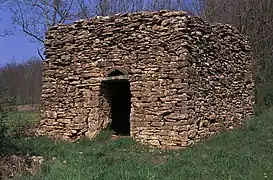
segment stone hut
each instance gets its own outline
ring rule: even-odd
[[[251,48],[247,38],[242,35],[233,26],[221,24],[210,24],[199,17],[189,15],[185,12],[163,11],[156,12],[143,12],[102,17],[81,20],[69,25],[60,25],[50,28],[46,36],[46,60],[44,61],[41,112],[41,119],[39,134],[53,136],[59,139],[76,140],[83,136],[94,137],[104,128],[109,128],[118,134],[131,136],[137,141],[148,145],[162,148],[185,147],[211,136],[224,129],[232,129],[242,124],[244,120],[253,114],[253,105],[254,99],[253,89]]]

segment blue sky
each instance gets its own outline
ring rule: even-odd
[[[20,27],[16,27],[18,28],[15,28],[14,35],[10,36],[8,36],[1,38],[0,36],[0,66],[2,66],[8,62],[14,60],[17,62],[21,62],[27,60],[32,57],[37,56],[38,58],[37,49],[41,47],[42,46],[37,43],[30,43],[30,41],[29,37],[24,34],[24,33],[20,31]],[[13,28],[14,26],[12,23],[12,15],[9,11],[4,9],[0,9],[0,32],[1,32],[6,28]],[[189,0],[185,0],[185,2],[190,2]]]
[[[31,43],[30,44],[28,36],[27,38],[24,33],[19,31],[19,27],[15,29],[15,34],[11,36],[0,38],[0,66],[5,64],[5,63],[9,62],[14,59],[18,62],[21,62],[30,58],[34,56],[37,56],[37,50],[40,46],[36,43]],[[0,19],[1,17],[0,24],[0,31],[2,31],[6,28],[13,28],[11,14],[8,10],[1,9],[0,12]]]

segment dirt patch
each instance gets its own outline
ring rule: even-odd
[[[112,140],[116,140],[120,138],[131,138],[131,136],[126,136],[122,135],[112,134],[111,137]]]
[[[35,174],[36,172],[40,170],[42,165],[44,161],[44,158],[41,156],[26,156],[16,155],[12,155],[10,156],[1,156],[0,159],[0,179],[4,179],[2,180],[9,179],[13,179],[21,176],[27,173]]]
[[[40,109],[40,105],[38,104],[30,104],[28,105],[24,105],[12,106],[11,108],[16,111],[35,111]]]

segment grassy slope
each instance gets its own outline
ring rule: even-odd
[[[62,142],[56,143],[44,137],[16,140],[17,145],[25,151],[46,157],[47,162],[41,171],[33,177],[29,175],[24,176],[23,179],[31,179],[36,180],[41,179],[64,180],[78,180],[93,179],[118,180],[122,179],[139,180],[154,179],[158,180],[163,179],[174,180],[187,179],[206,179],[210,180],[217,179],[237,179],[235,180],[244,179],[273,179],[273,112],[269,112],[258,118],[254,118],[246,123],[246,127],[238,131],[223,133],[213,139],[181,151],[162,151],[145,147],[134,142],[133,140],[126,138],[111,141],[109,132],[104,132],[98,137],[92,141],[84,139],[76,143],[68,143]]]

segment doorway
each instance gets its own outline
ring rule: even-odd
[[[111,80],[107,80],[102,82],[101,89],[101,95],[102,95],[105,100],[106,98],[109,108],[109,112],[108,113],[111,119],[111,122],[110,127],[112,131],[113,129],[114,134],[119,135],[127,136],[130,135],[130,123],[131,101],[130,82],[126,79],[113,79]]]

